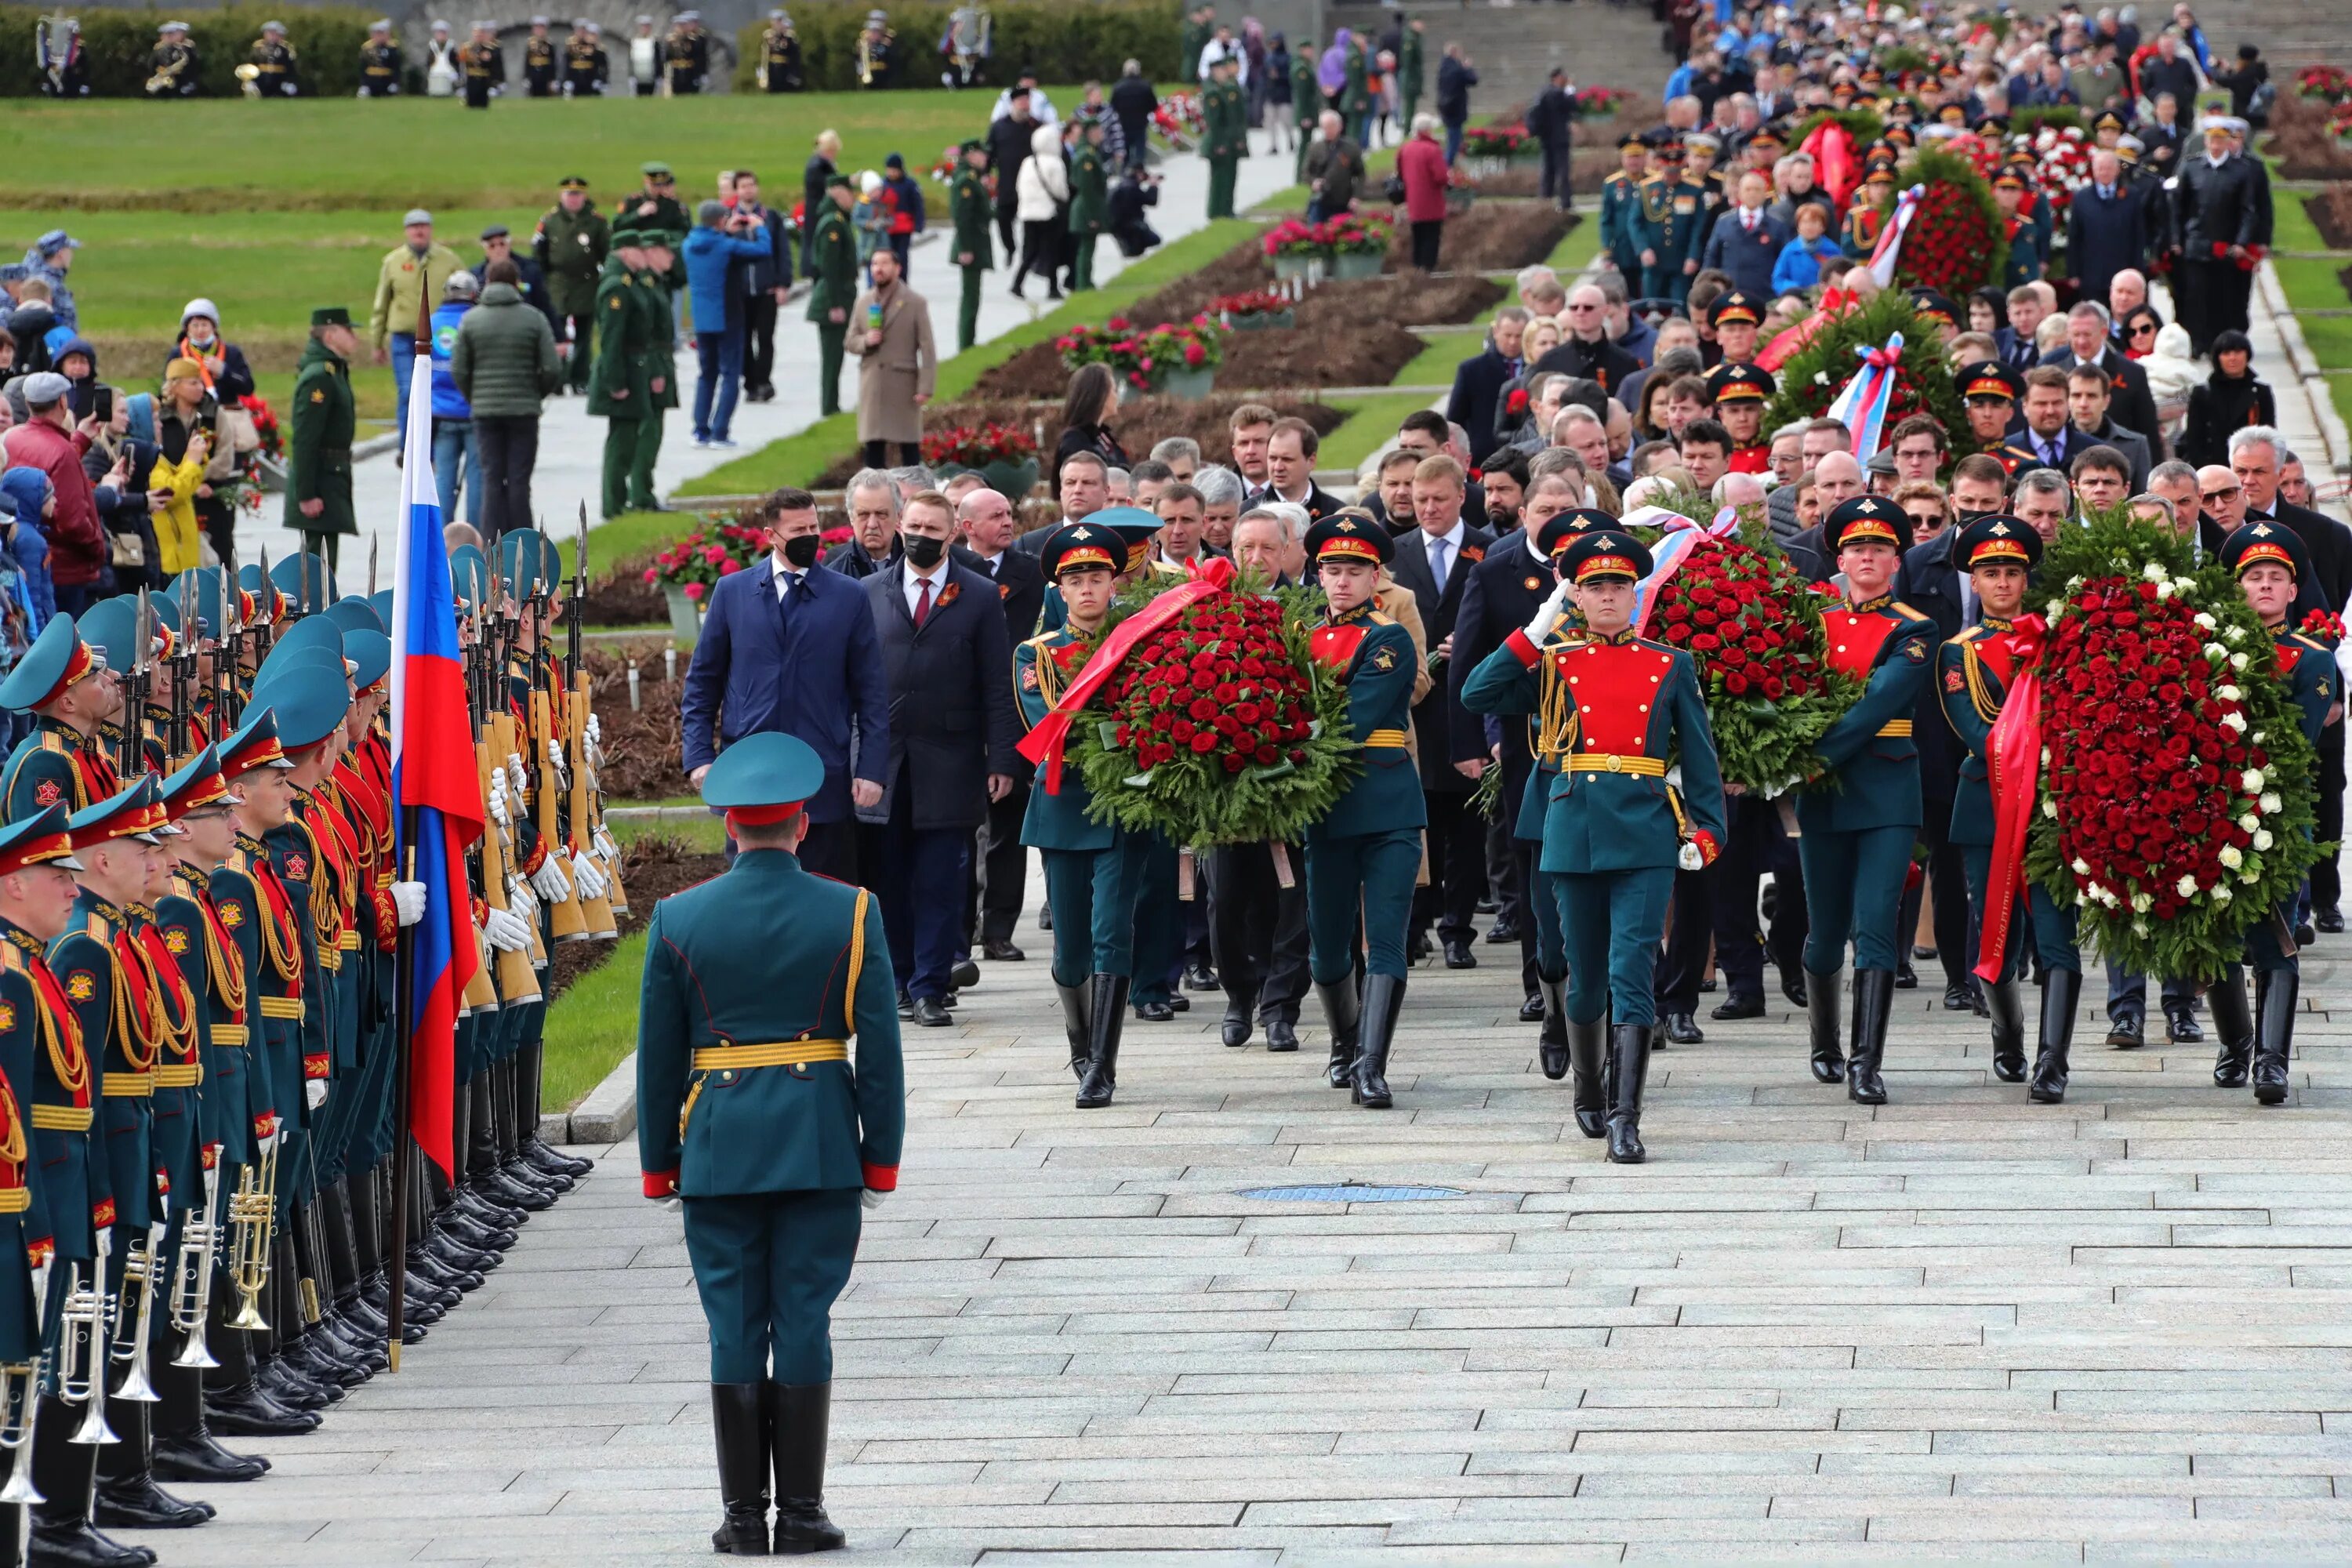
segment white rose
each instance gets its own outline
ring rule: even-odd
[[[2145,913],[2152,907],[2153,900],[2151,895],[2143,892],[2132,894],[2130,901],[2131,907],[2135,913]]]
[[[2199,889],[2194,876],[2184,874],[2176,885],[2176,892],[2183,899],[2193,897]]]
[[[2252,837],[2252,847],[2258,852],[2267,851],[2274,844],[2274,837],[2268,829],[2256,830]]]
[[[1826,371],[1821,371],[1816,373],[1814,379],[1814,384],[1822,386],[1831,385],[1831,378]]]
[[[2154,584],[2163,584],[2167,579],[2165,568],[2158,563],[2149,563],[2144,567],[2142,574],[2146,581]]]
[[[2210,661],[2218,663],[2227,658],[2227,649],[2216,642],[2204,645],[2201,651]]]
[[[2210,890],[2210,897],[2215,904],[2225,904],[2231,901],[2234,896],[2226,886],[2217,885]]]
[[[2213,616],[2208,613],[2199,612],[2193,617],[2193,624],[2202,630],[2210,632],[2215,630],[2218,624]]]
[[[2045,816],[2053,820],[2059,816],[2058,809],[2054,800],[2043,800],[2042,805],[2042,812]]]
[[[2196,585],[2193,578],[2186,577],[2177,577],[2172,580],[2171,585],[2175,593],[2184,595],[2192,591]]]
[[[2224,714],[2220,721],[2223,726],[2242,733],[2247,729],[2247,722],[2241,713],[2232,711]]]
[[[2220,700],[2229,703],[2242,700],[2243,694],[2240,688],[2226,684],[2217,689],[2216,694]]]
[[[2155,596],[2160,602],[2169,600],[2177,591],[2169,582],[2159,582],[2155,586]]]
[[[2264,814],[2275,815],[2283,809],[2283,802],[2281,796],[2277,794],[2266,791],[2260,795],[2257,804],[2258,809]]]
[[[2088,875],[2089,868],[2087,863],[2083,858],[2077,857],[2071,863],[2070,868],[2073,872],[2078,876]]]
[[[2242,830],[2250,834],[2256,830],[2260,826],[2259,817],[2253,813],[2250,812],[2242,815],[2237,820],[2237,826]]]
[[[2110,896],[2105,889],[2097,881],[2094,880],[2086,883],[2084,891],[2085,897],[2098,902],[2105,903],[2110,901]]]
[[[2243,853],[2233,846],[2225,845],[2219,852],[2218,858],[2221,865],[2229,869],[2237,869],[2243,864]]]
[[[2229,658],[2230,667],[2234,672],[2242,673],[2248,668],[2250,661],[2247,655],[2241,653],[2232,653]]]
[[[2263,790],[2265,783],[2265,776],[2261,769],[2249,769],[2243,773],[2242,782],[2243,790],[2250,795],[2255,795]]]
[[[2267,735],[2265,731],[2256,731],[2249,737],[2252,744],[2259,745],[2266,743]]]
[[[2252,886],[2260,880],[2261,874],[2259,866],[2251,866],[2241,874],[2241,884]]]
[[[2242,626],[2234,623],[2226,626],[2221,633],[2224,642],[2235,643],[2243,641],[2246,634]]]

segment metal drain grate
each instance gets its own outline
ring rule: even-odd
[[[1389,1203],[1453,1199],[1465,1195],[1461,1189],[1440,1186],[1400,1185],[1374,1185],[1349,1183],[1333,1185],[1272,1186],[1241,1190],[1238,1195],[1256,1201],[1296,1202]]]

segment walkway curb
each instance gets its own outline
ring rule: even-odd
[[[542,1113],[539,1126],[539,1136],[549,1143],[584,1145],[608,1144],[629,1139],[636,1130],[635,1054],[633,1050],[570,1112]]]

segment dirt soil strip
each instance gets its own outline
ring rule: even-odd
[[[724,856],[690,850],[677,841],[656,837],[640,840],[625,848],[620,870],[633,912],[620,922],[624,934],[643,926],[657,900],[716,875],[727,868]],[[559,943],[544,982],[546,1000],[552,1002],[579,977],[604,963],[615,952],[616,942],[592,940]]]

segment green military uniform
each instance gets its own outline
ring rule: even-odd
[[[1638,1128],[1655,1012],[1654,973],[1676,868],[1702,869],[1718,855],[1725,826],[1721,781],[1696,667],[1685,652],[1623,632],[1574,635],[1557,644],[1543,643],[1563,613],[1558,594],[1528,627],[1513,633],[1465,681],[1462,700],[1470,711],[1537,715],[1537,754],[1559,760],[1544,826],[1540,869],[1555,878],[1569,967],[1569,1043],[1580,1123],[1592,1105],[1606,1104],[1610,1160],[1637,1163],[1645,1158]],[[1646,578],[1654,568],[1648,551],[1628,534],[1597,528],[1570,541],[1559,558],[1563,579],[1575,584]],[[1680,765],[1681,791],[1666,783],[1670,758]],[[1614,1017],[1605,1064],[1601,1033]]]
[[[574,213],[560,202],[541,217],[534,230],[530,248],[546,279],[551,310],[571,330],[566,370],[568,384],[574,393],[585,392],[593,363],[598,284],[611,245],[611,224],[590,199]],[[565,188],[586,189],[586,180],[574,177],[564,180]]]
[[[609,421],[603,462],[603,516],[608,520],[628,510],[628,486],[641,437],[650,421],[658,433],[658,416],[650,390],[650,347],[633,276],[617,250],[607,258],[599,278],[593,313],[598,323],[594,331],[594,367],[587,389],[587,413]],[[617,233],[615,242],[635,245],[639,237],[633,229]]]
[[[1922,814],[1919,767],[1911,719],[1936,642],[1933,621],[1886,595],[1824,611],[1828,664],[1864,687],[1864,693],[1815,746],[1829,771],[1820,784],[1799,794],[1800,849],[1811,922],[1805,952],[1813,1075],[1823,1083],[1845,1082],[1858,1103],[1884,1103],[1878,1067],[1901,950],[1898,911]],[[1909,542],[1908,520],[1891,500],[1865,495],[1840,504],[1824,523],[1825,546],[1832,558],[1844,547],[1878,544],[1898,553]],[[1839,1046],[1839,977],[1850,939],[1854,952],[1853,1060],[1849,1072]]]
[[[1602,182],[1600,216],[1601,247],[1613,260],[1628,289],[1639,289],[1643,270],[1640,257],[1643,245],[1637,238],[1632,220],[1639,209],[1639,177],[1620,169],[1610,174]],[[1621,150],[1642,145],[1638,136],[1630,136],[1621,141]]]
[[[850,312],[859,293],[856,245],[847,215],[829,197],[832,187],[849,188],[847,179],[835,175],[812,235],[810,253],[811,292],[806,318],[816,325],[820,342],[819,386],[821,416],[840,412],[839,383]],[[842,312],[840,321],[832,318],[835,311]]]
[[[713,1408],[726,1520],[713,1542],[723,1552],[765,1552],[770,1462],[779,1488],[776,1550],[801,1552],[843,1542],[820,1507],[832,1369],[828,1310],[849,1278],[858,1239],[862,1192],[875,1204],[897,1186],[905,1115],[896,988],[879,908],[866,891],[808,873],[786,848],[747,847],[726,874],[659,902],[649,924],[637,1053],[640,1154],[647,1196],[683,1198],[685,1240],[709,1330]],[[761,732],[731,744],[704,778],[704,797],[746,826],[788,820],[823,784],[821,761],[797,738]]]
[[[320,325],[350,325],[347,312],[332,306],[312,312],[313,333],[298,363],[288,445],[289,470],[286,491],[286,525],[302,534],[303,548],[332,563],[336,560],[340,537],[358,532],[352,493],[352,456],[356,420],[348,364],[315,334]],[[316,500],[323,504],[316,516],[302,512],[302,504]]]
[[[1990,885],[1997,806],[1990,782],[1991,736],[2011,686],[2033,660],[2040,634],[2000,618],[1984,616],[1937,649],[1936,687],[1944,713],[1964,747],[1948,837],[1961,851],[1971,910],[1970,931],[1980,931],[1989,916]],[[1979,975],[1979,990],[1991,1018],[1995,1076],[2006,1082],[2024,1081],[2023,1022],[2018,986],[2029,922],[2045,979],[2040,1058],[2033,1074],[2032,1098],[2053,1101],[2063,1098],[2080,973],[2074,914],[2058,907],[2039,882],[2029,878],[2021,889],[2000,896],[2016,901],[2002,917],[2010,928],[1998,976]],[[2041,541],[2031,526],[2015,518],[1997,514],[1975,520],[1961,529],[1954,552],[1963,571],[1997,563],[2015,563],[2031,572],[2042,557]],[[2226,1033],[2225,1005],[2216,1005],[2216,1022]],[[2013,918],[2019,905],[2026,918]]]
[[[1698,200],[1696,193],[1683,185],[1675,170],[1670,168],[1646,175],[1636,187],[1636,199],[1631,214],[1630,230],[1637,255],[1646,250],[1655,258],[1642,267],[1642,297],[1680,300],[1686,294],[1688,279],[1681,269],[1689,236],[1697,222]]]
[[[1194,14],[1187,14],[1180,31],[1180,78],[1187,81],[1197,80],[1200,57],[1213,36],[1213,26]]]
[[[1384,1073],[1404,990],[1407,934],[1426,817],[1419,777],[1408,749],[1412,690],[1418,662],[1411,637],[1368,596],[1360,605],[1325,615],[1309,635],[1310,654],[1349,690],[1349,721],[1365,766],[1323,819],[1306,829],[1309,971],[1325,1011],[1332,1039],[1328,1081],[1350,1088],[1352,1102],[1381,1110],[1391,1103]],[[1362,510],[1349,507],[1316,523],[1306,540],[1309,563],[1385,565],[1395,549],[1386,529]],[[1365,979],[1360,1005],[1355,979],[1359,912],[1362,922]]]
[[[1294,165],[1294,180],[1303,180],[1305,158],[1323,105],[1323,97],[1316,68],[1317,57],[1311,39],[1301,39],[1294,50],[1291,67],[1292,110],[1297,132]]]
[[[993,256],[991,234],[992,200],[982,174],[965,162],[961,164],[950,184],[950,205],[953,233],[952,248],[961,279],[957,339],[959,351],[969,349],[975,343],[983,273],[992,268]],[[960,151],[960,157],[970,153],[976,147],[984,152],[985,143],[967,141]]]
[[[1397,73],[1402,122],[1409,129],[1424,90],[1425,81],[1423,29],[1408,18],[1403,24],[1398,54]]]
[[[676,362],[674,297],[683,280],[675,266],[666,273],[650,266],[633,276],[634,303],[643,331],[648,379],[648,415],[640,430],[630,470],[630,507],[640,511],[657,510],[659,502],[653,477],[663,438],[666,413],[681,405]],[[649,243],[672,244],[671,236],[650,237]]]
[[[1108,229],[1108,178],[1099,144],[1083,135],[1072,150],[1069,172],[1071,197],[1068,223],[1073,243],[1071,291],[1092,290],[1092,267],[1097,237]]]
[[[1370,139],[1370,115],[1372,108],[1367,46],[1361,37],[1350,40],[1345,54],[1343,82],[1339,107],[1342,119],[1343,132],[1355,138],[1360,146],[1369,146]]]
[[[1230,67],[1219,66],[1218,74],[1202,91],[1202,103],[1204,124],[1202,149],[1211,166],[1207,216],[1213,220],[1234,216],[1234,192],[1239,160],[1247,153],[1246,107],[1241,89],[1231,79]]]

